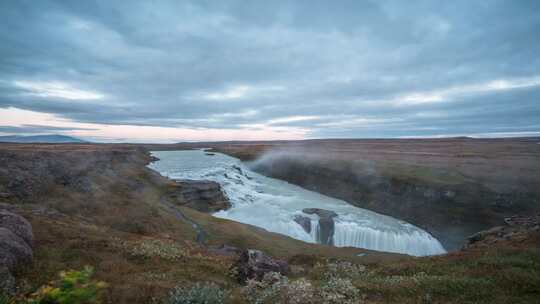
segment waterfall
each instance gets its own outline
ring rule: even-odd
[[[321,229],[318,216],[314,214],[305,214],[302,210],[306,208],[318,208],[335,212],[338,216],[334,218],[333,245],[341,247],[355,247],[381,251],[402,253],[418,256],[446,253],[441,244],[427,232],[415,226],[391,217],[353,206],[344,201],[325,196],[279,180],[263,176],[246,168],[239,160],[219,153],[209,156],[198,150],[189,151],[167,151],[151,152],[161,160],[150,163],[149,167],[172,179],[188,179],[209,180],[218,182],[229,199],[232,206],[230,209],[217,212],[214,216],[253,225],[303,241],[313,243],[324,243],[321,239]],[[300,215],[309,219],[311,229],[308,231],[293,219]]]
[[[401,253],[405,253],[417,256],[443,254],[445,251],[441,244],[427,232],[418,229],[404,232],[400,231],[391,231],[379,230],[349,222],[339,222],[335,222],[334,245],[338,247],[359,247],[374,250]]]

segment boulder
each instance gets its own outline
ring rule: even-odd
[[[5,294],[9,295],[13,295],[15,292],[15,280],[13,276],[7,267],[3,266],[0,266],[0,295]]]
[[[322,244],[333,245],[333,238],[335,230],[335,224],[333,218],[339,216],[335,212],[328,210],[321,209],[317,208],[308,208],[301,210],[307,214],[317,214],[319,217],[319,230],[317,234],[317,241]]]
[[[233,266],[237,271],[237,278],[240,283],[245,283],[248,279],[261,280],[266,273],[273,272],[279,273],[283,275],[287,275],[289,271],[289,267],[287,262],[282,260],[272,258],[261,251],[252,249],[249,249],[242,252],[238,261]]]
[[[9,230],[26,242],[27,245],[31,246],[33,241],[33,237],[32,228],[30,224],[27,220],[20,216],[14,213],[10,212],[6,210],[0,210],[0,228],[5,228]]]
[[[213,181],[185,180],[180,180],[175,183],[171,190],[170,196],[175,202],[177,204],[195,209],[202,212],[211,213],[230,208],[230,203],[223,193],[219,184]]]
[[[32,258],[32,250],[30,246],[21,238],[11,231],[5,228],[0,228],[0,267],[4,266],[8,268],[8,270],[12,271],[18,266],[25,265],[31,262]]]

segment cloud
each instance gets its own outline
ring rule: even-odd
[[[464,0],[445,3],[384,1],[278,1],[267,2],[249,1],[133,1],[129,3],[94,0],[81,2],[20,0],[0,2],[0,110],[19,111],[18,121],[0,115],[0,125],[21,133],[24,124],[64,127],[66,122],[75,127],[112,126],[94,131],[79,130],[81,135],[130,140],[174,140],[162,132],[195,140],[197,135],[202,139],[234,139],[258,138],[373,137],[508,132],[535,132],[540,124],[540,58],[540,40],[536,38],[540,29],[539,1],[503,1],[473,2]],[[147,131],[121,133],[121,128]],[[198,130],[193,133],[172,130]]]
[[[15,86],[24,90],[28,92],[29,95],[47,98],[58,98],[72,100],[96,100],[103,99],[104,95],[98,92],[96,92],[78,89],[66,83],[60,82],[45,82],[23,81],[13,81]]]
[[[533,77],[513,79],[497,79],[486,83],[458,86],[436,90],[429,92],[422,92],[410,93],[397,98],[397,102],[400,104],[414,104],[436,102],[449,101],[453,98],[465,95],[470,95],[480,93],[493,93],[491,92],[510,90],[531,87],[540,86],[540,76],[533,76]]]

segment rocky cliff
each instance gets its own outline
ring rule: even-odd
[[[222,191],[220,185],[216,182],[210,181],[188,180],[178,180],[170,188],[170,192],[169,196],[175,204],[192,208],[202,212],[211,213],[230,208],[230,203]]]

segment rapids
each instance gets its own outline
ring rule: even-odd
[[[446,253],[438,240],[425,231],[409,223],[387,216],[353,206],[344,201],[325,196],[282,181],[264,176],[250,170],[238,159],[219,153],[208,154],[202,150],[190,150],[188,151],[156,151],[151,154],[160,159],[148,165],[150,168],[171,179],[211,180],[219,183],[232,205],[230,209],[212,214],[215,216],[257,226],[270,231],[286,235],[305,242],[318,243],[319,224],[317,215],[307,215],[301,211],[305,208],[318,208],[333,211],[339,215],[335,218],[334,245],[342,247],[349,246],[381,251],[401,253],[417,256],[433,255]],[[294,219],[298,214],[311,219],[311,232],[307,233]]]

